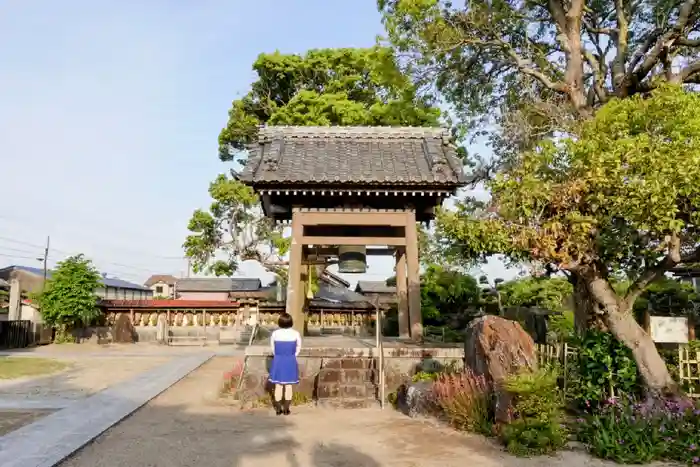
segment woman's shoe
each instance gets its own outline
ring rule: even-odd
[[[290,412],[290,407],[291,401],[286,400],[284,401],[283,402],[283,413],[284,415],[288,415],[292,412]]]
[[[282,404],[281,403],[277,401],[273,401],[273,406],[275,410],[276,415],[280,416],[283,412]]]

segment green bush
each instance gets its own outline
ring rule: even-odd
[[[646,463],[654,461],[676,461],[692,465],[700,463],[700,410],[689,401],[668,401],[654,405],[628,402],[611,401],[594,414],[587,415],[576,420],[575,427],[578,440],[586,444],[590,452],[595,456],[621,463],[631,464]]]
[[[542,369],[534,372],[528,372],[512,376],[505,381],[504,389],[513,395],[513,421],[501,428],[501,439],[509,452],[515,455],[524,456],[547,454],[555,451],[563,447],[567,439],[567,432],[562,424],[563,408],[563,397],[557,386],[557,373],[549,369]]]
[[[578,349],[576,357],[572,360],[567,382],[567,397],[577,408],[589,411],[594,410],[601,404],[612,397],[635,396],[641,392],[642,387],[636,364],[629,349],[613,337],[610,333],[593,330],[588,330],[577,345]]]

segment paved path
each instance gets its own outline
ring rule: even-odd
[[[10,433],[0,438],[0,467],[52,467],[60,462],[66,457],[145,404],[201,365],[212,357],[213,353],[198,353],[174,359],[157,367],[142,373],[130,380],[111,387],[85,399],[71,402],[65,408],[38,421]]]
[[[233,359],[215,358],[210,361],[62,463],[60,467],[377,467],[506,467],[598,467],[615,465],[592,459],[582,453],[567,452],[551,458],[518,459],[507,455],[497,446],[481,437],[464,435],[449,429],[411,419],[389,409],[336,410],[307,407],[295,409],[290,417],[276,416],[269,410],[241,411],[202,395],[221,382],[222,374],[233,366]]]

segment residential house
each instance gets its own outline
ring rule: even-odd
[[[227,301],[243,298],[247,298],[252,293],[259,294],[263,288],[260,279],[254,278],[186,278],[184,279],[177,279],[175,284],[176,294],[175,298],[185,300]]]
[[[127,299],[134,300],[149,299],[153,297],[153,293],[148,287],[104,275],[101,280],[102,286],[95,291],[96,295],[103,299]],[[14,265],[0,269],[0,278],[12,284],[16,282],[21,292],[39,292],[43,285],[43,280],[44,274],[43,269],[34,267]],[[47,272],[47,278],[51,278],[52,273],[49,269]]]
[[[378,301],[381,308],[388,308],[397,303],[397,291],[395,286],[388,286],[385,281],[358,281],[358,282],[354,291],[366,297],[367,301],[374,303]]]
[[[163,297],[170,298],[174,297],[174,286],[178,279],[171,275],[155,274],[150,277],[145,283],[144,285],[152,290],[154,297]]]

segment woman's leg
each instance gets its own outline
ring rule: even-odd
[[[283,412],[282,403],[283,397],[283,385],[279,384],[274,384],[273,402],[273,406],[277,415],[281,415]]]
[[[286,416],[290,414],[290,407],[292,399],[292,385],[288,384],[284,384],[284,393],[283,412]]]
[[[274,400],[278,402],[282,401],[284,398],[284,386],[286,385],[279,384],[275,384],[274,391]]]

